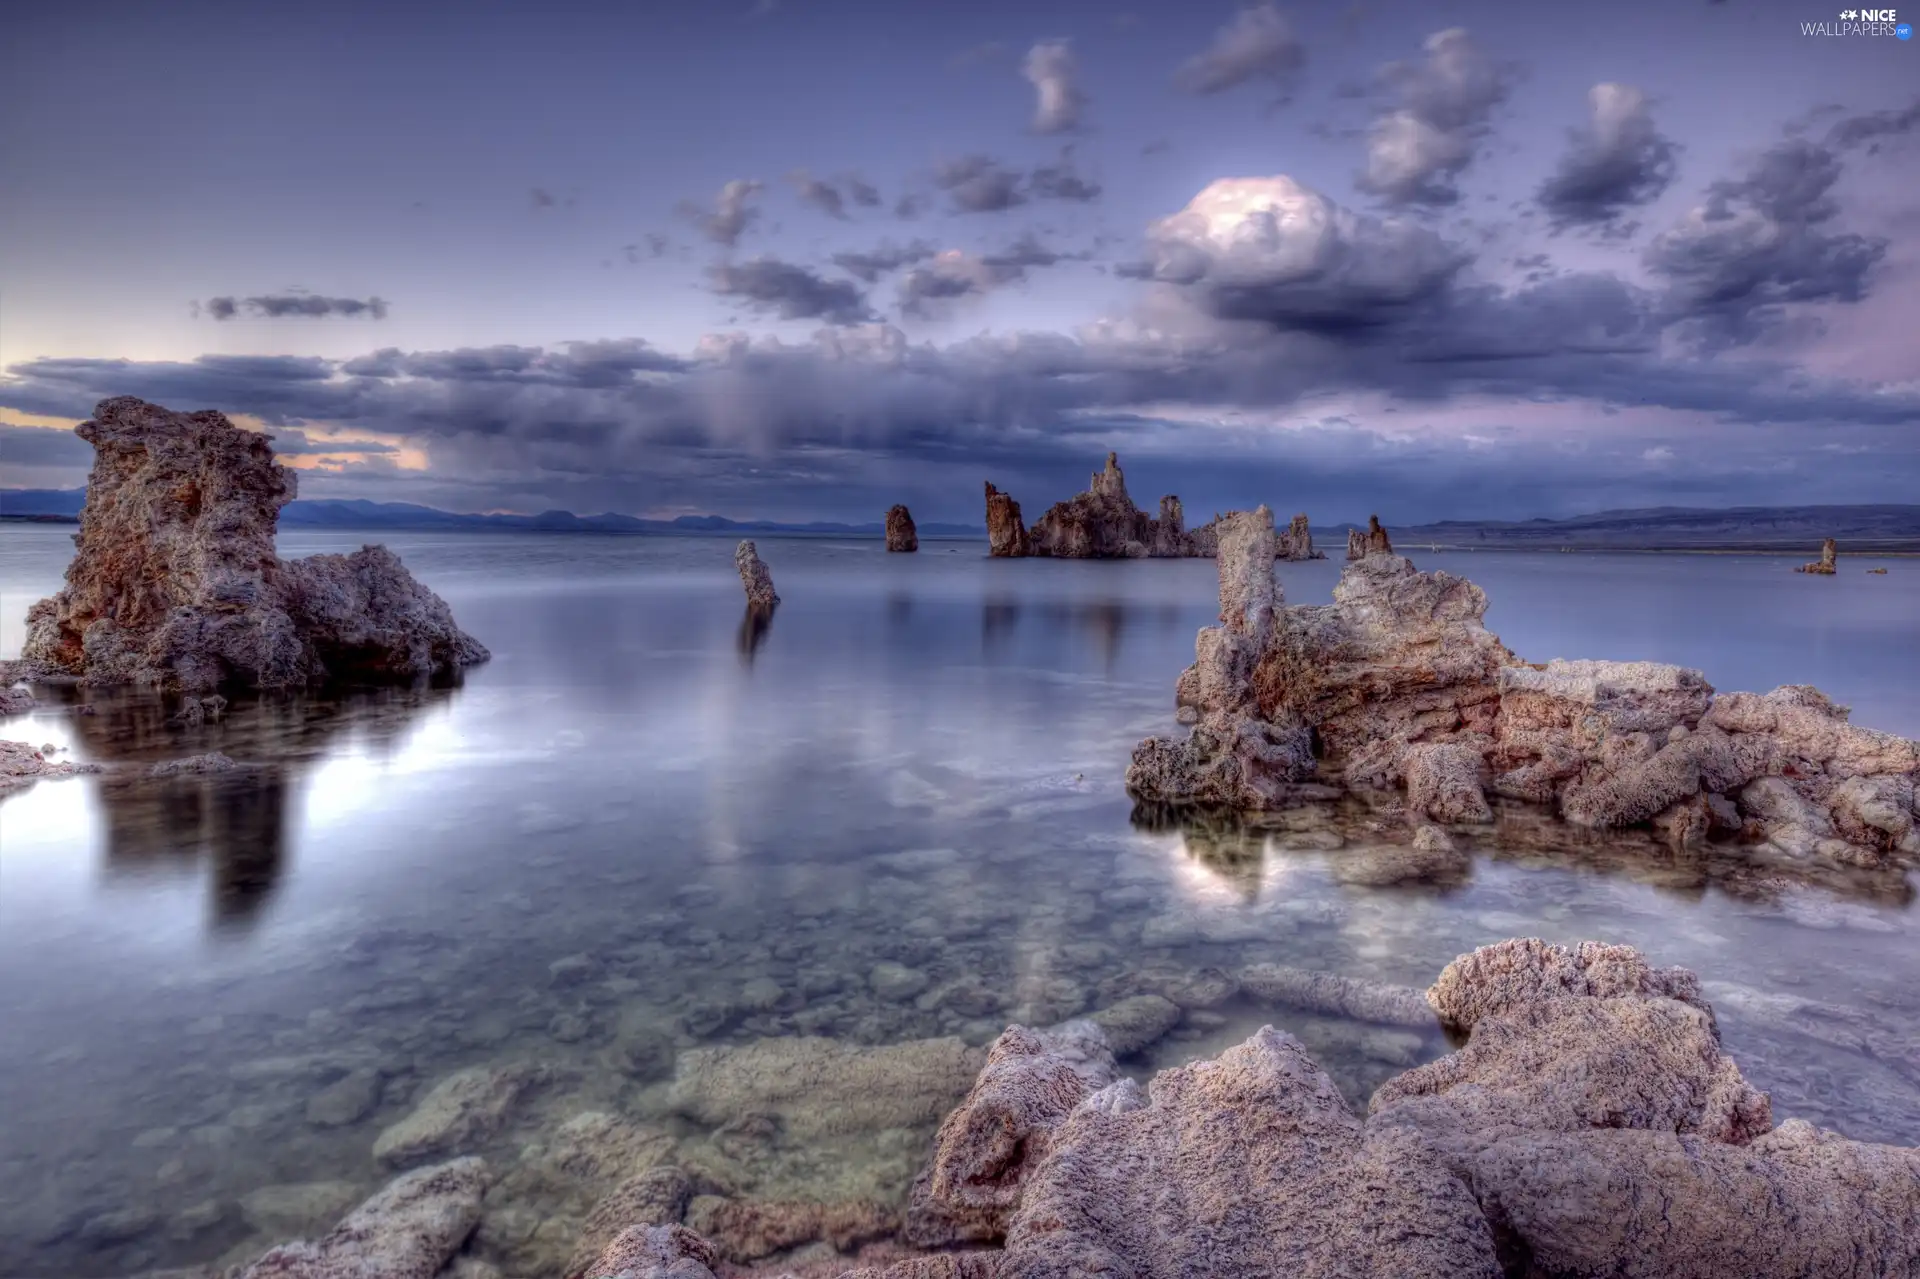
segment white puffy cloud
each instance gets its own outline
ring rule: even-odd
[[[1494,109],[1506,98],[1513,80],[1509,69],[1489,59],[1461,28],[1438,31],[1425,41],[1422,60],[1387,65],[1379,77],[1398,103],[1376,118],[1369,135],[1366,167],[1357,182],[1361,188],[1394,205],[1445,205],[1458,200],[1457,178],[1474,157]]]
[[[1035,88],[1037,97],[1032,127],[1035,132],[1045,134],[1067,132],[1078,128],[1086,98],[1079,87],[1077,63],[1069,43],[1063,39],[1038,42],[1027,53],[1021,72]]]

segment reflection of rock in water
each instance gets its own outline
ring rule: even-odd
[[[887,603],[887,613],[890,624],[897,626],[904,626],[910,622],[913,608],[912,596],[905,592],[895,592],[889,595]]]
[[[1764,849],[1711,843],[1675,849],[1652,830],[1594,830],[1569,825],[1544,807],[1502,800],[1493,804],[1493,824],[1455,829],[1449,839],[1435,826],[1409,831],[1393,792],[1301,785],[1298,802],[1291,808],[1253,812],[1136,802],[1131,818],[1136,829],[1182,835],[1189,856],[1251,899],[1258,890],[1266,857],[1326,853],[1334,880],[1361,886],[1424,883],[1446,889],[1466,882],[1476,855],[1539,869],[1579,869],[1620,876],[1692,901],[1713,888],[1742,901],[1768,903],[1808,889],[1881,905],[1906,906],[1916,897],[1913,885],[1896,870],[1852,868],[1766,858]]]
[[[167,864],[194,866],[204,857],[212,867],[210,914],[216,926],[245,926],[271,898],[284,869],[288,818],[294,791],[306,772],[347,740],[355,739],[378,756],[392,755],[420,711],[449,699],[451,687],[414,689],[374,689],[326,697],[263,695],[238,697],[218,719],[190,726],[174,719],[162,697],[128,690],[93,690],[94,714],[71,721],[87,756],[108,768],[98,787],[106,827],[105,872],[111,877],[140,875]],[[150,775],[148,766],[187,755],[217,752],[238,763],[231,771]]]
[[[1010,597],[987,599],[982,605],[981,624],[981,637],[983,653],[990,655],[996,652],[1010,637],[1020,615],[1021,605],[1018,600]]]
[[[736,639],[737,649],[745,665],[751,666],[758,651],[764,642],[770,630],[774,608],[749,604],[745,609]]]

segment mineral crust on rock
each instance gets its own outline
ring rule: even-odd
[[[1572,824],[1597,829],[1649,827],[1672,848],[1716,838],[1768,856],[1880,869],[1920,863],[1920,745],[1847,723],[1848,712],[1808,686],[1788,686],[1766,694],[1716,692],[1699,671],[1653,662],[1583,661],[1522,662],[1484,627],[1487,597],[1474,583],[1443,572],[1420,572],[1404,556],[1368,551],[1348,562],[1330,605],[1286,606],[1259,564],[1273,537],[1264,509],[1220,518],[1221,626],[1199,632],[1195,662],[1176,681],[1176,718],[1194,728],[1185,738],[1149,738],[1136,748],[1126,781],[1137,800],[1163,805],[1254,810],[1290,807],[1306,784],[1333,782],[1360,788],[1405,787],[1408,821],[1451,825],[1494,820],[1493,797],[1542,805]]]
[[[735,564],[741,578],[749,609],[770,610],[781,601],[775,590],[770,572],[766,564],[759,557],[755,543],[749,539],[738,543],[734,557]]]
[[[239,1273],[242,1279],[434,1279],[478,1223],[488,1178],[484,1160],[468,1157],[404,1174],[348,1215],[334,1230],[315,1242],[299,1242],[275,1248]]]
[[[989,480],[985,485],[986,518],[991,557],[1024,557],[1031,551],[1028,532],[1023,522],[1020,504],[1008,494],[1001,492]]]
[[[1276,559],[1294,562],[1328,558],[1325,553],[1314,548],[1308,517],[1303,513],[1294,515],[1287,528],[1278,534],[1276,542]]]
[[[278,513],[297,491],[295,473],[274,460],[268,436],[236,427],[218,412],[175,413],[133,397],[104,400],[76,432],[96,449],[74,555],[62,590],[30,608],[22,666],[33,676],[151,685],[193,693],[232,683],[264,688],[295,686],[346,678],[411,679],[448,672],[487,659],[487,650],[457,627],[444,601],[416,581],[392,553],[381,547],[283,562],[273,543]]]
[[[1837,545],[1835,539],[1829,537],[1823,541],[1820,560],[1798,566],[1795,571],[1799,573],[1819,575],[1833,575],[1837,573]]]
[[[910,553],[917,551],[918,546],[917,531],[908,507],[902,504],[896,504],[887,511],[885,519],[886,548],[889,552]]]
[[[1021,528],[1018,503],[987,484],[987,521],[992,555],[1085,558],[1195,557],[1205,553],[1194,535],[1185,531],[1183,510],[1177,495],[1161,498],[1158,519],[1134,506],[1115,454],[1109,452],[1104,470],[1092,474],[1088,490],[1053,506],[1028,529]]]

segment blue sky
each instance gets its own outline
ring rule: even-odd
[[[222,410],[273,431],[311,496],[362,496],[458,508],[863,517],[905,498],[926,518],[974,518],[987,477],[1040,510],[1116,447],[1142,495],[1178,490],[1194,511],[1265,501],[1339,521],[1378,507],[1391,520],[1553,514],[1626,505],[1903,500],[1920,488],[1920,344],[1912,340],[1920,198],[1920,49],[1890,37],[1801,34],[1838,14],[1812,3],[1179,5],[745,3],[306,5],[45,6],[14,20],[1,63],[0,206],[0,484],[77,484],[87,450],[58,432],[110,393]]]

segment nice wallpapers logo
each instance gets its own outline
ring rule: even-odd
[[[1839,13],[1837,22],[1802,22],[1802,34],[1810,36],[1891,36],[1903,41],[1911,40],[1912,28],[1911,23],[1899,21],[1896,9],[1843,9]]]

